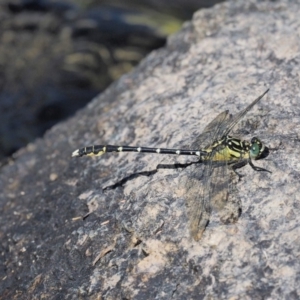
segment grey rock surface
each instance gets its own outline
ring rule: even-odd
[[[192,21],[185,24],[181,32],[170,38],[167,47],[152,53],[131,73],[124,76],[73,118],[53,128],[41,139],[19,151],[14,160],[2,167],[0,172],[1,242],[1,277],[0,294],[2,299],[278,299],[299,299],[300,252],[299,189],[300,168],[299,157],[300,102],[299,91],[300,35],[299,3],[295,1],[240,1],[226,2],[196,13]],[[152,176],[134,176],[139,172],[153,170],[158,163],[186,162],[190,158],[135,154],[108,154],[99,158],[71,159],[71,152],[77,148],[96,143],[123,144],[159,147],[188,147],[210,121],[219,113],[227,109],[234,113],[240,111],[264,91],[269,87],[271,91],[245,117],[237,126],[236,132],[249,139],[254,135],[260,137],[272,149],[268,158],[255,162],[259,166],[271,170],[272,174],[254,172],[249,166],[239,169],[243,177],[236,185],[242,204],[242,213],[236,224],[222,225],[216,212],[212,214],[211,221],[199,242],[192,241],[188,231],[184,192],[180,179],[187,175],[188,169],[161,170]],[[102,191],[104,187],[125,179],[129,179],[122,185],[112,190]]]

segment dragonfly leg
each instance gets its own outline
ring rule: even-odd
[[[248,162],[247,160],[243,160],[243,161],[238,162],[231,166],[231,168],[238,177],[238,181],[240,181],[243,176],[242,174],[241,176],[241,174],[237,172],[237,169],[242,167],[246,165]]]
[[[272,172],[268,170],[254,165],[251,160],[249,160],[249,164],[252,168],[253,169],[256,171],[263,171],[267,172],[272,173]]]

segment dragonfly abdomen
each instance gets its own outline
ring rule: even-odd
[[[94,145],[75,150],[72,154],[72,157],[78,156],[82,156],[86,155],[91,156],[99,156],[109,152],[128,152],[149,153],[164,154],[185,155],[191,155],[200,156],[208,154],[204,151],[196,150],[172,149],[164,148],[137,147],[127,146],[103,145]]]

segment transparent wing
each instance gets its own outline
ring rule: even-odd
[[[191,236],[197,241],[201,238],[204,231],[209,221],[211,213],[211,206],[210,201],[211,193],[210,186],[214,169],[212,163],[208,160],[205,164],[201,163],[189,166],[187,179],[185,183],[186,191],[186,199],[187,213],[189,221],[189,228]],[[220,137],[220,132],[223,125],[225,123],[231,118],[228,110],[221,113],[210,122],[196,139],[191,146],[191,149],[200,149],[210,145],[214,141]],[[212,152],[210,156],[214,155]]]
[[[225,135],[228,135],[234,127],[239,121],[256,103],[262,99],[265,94],[270,90],[268,88],[264,93],[257,98],[243,110],[237,114],[233,118],[228,110],[221,113],[207,125],[202,133],[195,140],[192,145],[192,149],[200,149],[209,144],[206,143],[211,143],[219,139]]]
[[[223,133],[222,127],[226,125],[227,121],[228,123],[231,118],[231,115],[230,115],[228,110],[225,111],[221,113],[206,126],[203,131],[194,141],[191,146],[191,149],[202,149],[209,145],[216,140],[222,137],[222,131]]]
[[[225,172],[225,166],[220,165],[219,168],[214,168],[212,161],[209,159],[205,163],[201,163],[193,165],[189,168],[188,178],[185,184],[186,186],[186,198],[187,212],[189,220],[189,228],[191,236],[197,241],[200,239],[209,221],[211,213],[211,203],[210,199],[215,198],[218,193],[220,194],[220,185],[217,189],[217,185],[212,186],[213,180],[215,183],[219,175],[216,173]],[[231,118],[228,110],[226,110],[213,119],[205,128],[201,134],[196,139],[191,146],[192,149],[200,149],[210,145],[214,141],[221,138],[223,130],[222,129]],[[215,152],[212,152],[210,155],[211,158]],[[223,186],[227,185],[223,182]]]
[[[238,123],[241,118],[243,118],[246,113],[259,101],[260,101],[269,90],[268,88],[264,93],[257,98],[243,110],[241,111],[233,117],[227,120],[224,124],[224,126],[221,131],[222,132],[222,136],[227,135],[230,133],[234,126]]]
[[[237,177],[233,170],[228,166],[233,161],[228,161],[226,157],[218,163],[212,160],[216,151],[220,154],[225,146],[221,144],[216,147],[209,155],[208,159],[200,167],[197,163],[189,169],[188,179],[186,183],[187,191],[186,199],[190,233],[193,238],[197,241],[200,239],[209,221],[212,208],[213,207],[220,211],[221,220],[226,223],[233,222],[237,220],[241,211],[240,206],[240,201],[235,190]],[[229,134],[232,129],[247,112],[269,91],[267,90],[243,110],[233,117],[230,115],[228,110],[221,113],[206,126],[202,134],[191,144],[192,149],[203,149],[204,144],[207,148],[214,142]],[[241,156],[240,163],[244,160]],[[235,163],[239,163],[237,160]]]
[[[224,157],[223,162],[217,163],[209,160],[204,163],[196,164],[190,167],[186,184],[186,196],[187,212],[189,220],[189,228],[191,236],[197,241],[201,238],[210,218],[212,208],[218,210],[223,223],[229,223],[237,220],[240,213],[240,202],[237,193],[235,193],[234,189],[237,179],[237,177],[233,170],[229,168],[230,161],[226,161]],[[223,146],[219,145],[214,151],[220,151]]]
[[[204,199],[202,195],[205,188],[204,178],[207,177],[209,169],[204,166],[205,165],[196,164],[191,166],[187,169],[189,173],[188,172],[186,183],[185,181],[186,195],[185,194],[186,201],[187,213],[189,221],[189,230],[192,237],[197,241],[200,239],[209,221],[211,210],[208,199]]]
[[[233,190],[233,183],[236,176],[233,171],[228,168],[230,161],[226,161],[225,156],[223,162],[217,163],[212,161],[212,158],[216,152],[221,152],[223,145],[218,145],[210,155],[207,161],[200,166],[199,164],[193,165],[190,170],[186,184],[187,190],[186,198],[187,208],[187,212],[189,220],[189,228],[191,236],[197,241],[201,238],[210,218],[212,207],[218,210],[222,221],[226,223],[232,222],[237,220],[240,212],[240,202]],[[192,145],[192,149],[200,149],[204,145],[209,146],[213,142],[222,138],[228,130],[228,126],[237,124],[237,118],[233,119],[228,110],[221,113],[206,126],[203,132]],[[238,119],[243,117],[238,114]]]
[[[196,164],[189,168],[188,172],[188,177],[186,183],[186,195],[187,213],[189,221],[189,228],[191,236],[197,241],[201,238],[204,231],[209,221],[212,209],[213,208],[218,211],[222,222],[227,223],[235,222],[238,218],[241,210],[240,207],[240,200],[236,192],[235,187],[237,180],[237,176],[232,169],[227,165],[231,163],[230,161],[226,161],[224,156],[223,162],[217,163],[211,160],[206,162],[201,165]],[[219,151],[222,146],[221,144],[215,151]]]
[[[204,197],[209,197],[210,201],[210,205],[219,212],[220,219],[224,223],[231,223],[237,221],[240,214],[241,210],[240,198],[239,198],[235,188],[238,181],[238,178],[234,171],[227,165],[231,162],[227,162],[220,165],[213,164],[212,169],[212,173],[210,178],[210,182],[208,182],[204,192]]]

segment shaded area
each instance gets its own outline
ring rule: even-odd
[[[177,1],[172,5],[163,1],[157,3],[148,1],[85,1],[17,0],[7,0],[0,3],[0,42],[2,46],[0,50],[0,113],[1,117],[0,140],[0,160],[11,154],[37,137],[42,136],[44,132],[58,122],[71,115],[98,94],[102,92],[107,86],[123,74],[129,72],[149,51],[163,46],[168,35],[178,30],[185,19],[190,18],[193,11],[203,5],[195,1],[185,2]],[[209,1],[212,6],[216,1]]]

